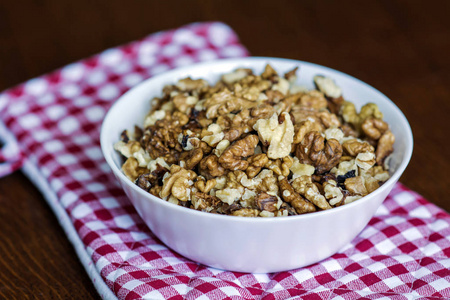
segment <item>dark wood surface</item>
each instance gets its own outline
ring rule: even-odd
[[[80,1],[38,0],[18,1],[0,0],[0,90],[4,89],[72,62],[94,54],[104,49],[138,39],[150,33],[180,26],[189,22],[219,20],[227,23],[235,30],[253,55],[282,57],[304,60],[328,66],[343,71],[371,84],[392,99],[405,114],[411,125],[415,140],[413,159],[400,181],[450,212],[449,185],[449,164],[450,70],[450,1],[319,1]],[[22,173],[17,172],[0,180],[0,298],[11,299],[43,298],[66,299],[89,299],[99,297],[53,213],[41,195]]]

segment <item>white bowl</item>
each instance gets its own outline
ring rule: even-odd
[[[305,266],[315,263],[332,255],[356,237],[367,224],[377,209],[387,196],[405,169],[411,157],[413,145],[412,133],[408,121],[396,105],[380,92],[367,84],[346,74],[315,64],[293,60],[274,58],[251,57],[238,59],[228,59],[202,63],[173,70],[146,80],[123,95],[112,107],[104,119],[101,131],[101,147],[107,162],[139,214],[155,235],[170,248],[188,258],[206,265],[227,270],[245,272],[277,272]],[[195,79],[202,78],[214,84],[222,74],[240,67],[251,68],[257,73],[261,73],[268,62],[281,74],[298,66],[299,83],[313,89],[313,76],[319,74],[329,76],[342,88],[345,99],[354,102],[358,108],[368,102],[374,102],[378,105],[396,138],[393,156],[390,162],[392,173],[390,179],[376,191],[350,204],[324,211],[303,215],[274,218],[246,218],[206,213],[183,207],[164,201],[142,190],[127,178],[121,171],[121,157],[112,147],[124,129],[133,129],[135,124],[141,125],[150,107],[150,99],[161,94],[163,86],[174,83],[178,80],[189,76]]]

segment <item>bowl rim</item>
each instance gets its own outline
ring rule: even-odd
[[[313,63],[299,60],[273,57],[269,57],[251,56],[253,57],[235,58],[228,58],[196,63],[166,71],[151,77],[134,86],[118,98],[109,109],[102,122],[100,134],[100,141],[102,153],[108,165],[115,175],[123,182],[148,201],[154,201],[170,210],[174,210],[181,213],[185,213],[213,220],[231,220],[234,222],[251,223],[280,222],[292,222],[302,219],[306,219],[338,213],[344,210],[361,205],[380,194],[389,186],[395,184],[403,173],[410,161],[413,151],[414,142],[411,128],[409,123],[404,114],[393,101],[377,89],[361,80],[343,72],[328,67]],[[330,209],[306,214],[284,217],[262,218],[250,218],[216,214],[204,212],[170,203],[143,190],[129,180],[117,166],[107,150],[108,145],[107,140],[107,124],[111,122],[112,111],[116,109],[122,101],[138,90],[163,76],[169,77],[172,73],[174,78],[179,77],[179,74],[190,70],[194,68],[200,68],[208,65],[237,64],[243,64],[251,62],[260,63],[264,62],[274,64],[276,70],[276,62],[281,62],[292,63],[318,68],[333,72],[352,80],[371,90],[394,107],[400,117],[399,121],[404,128],[405,126],[407,144],[405,148],[405,154],[400,164],[397,169],[383,185],[373,192],[351,203]]]

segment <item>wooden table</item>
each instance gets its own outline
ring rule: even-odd
[[[138,39],[150,33],[197,21],[220,20],[230,25],[238,34],[253,55],[291,58],[313,62],[343,71],[371,84],[392,99],[405,114],[411,125],[415,140],[413,159],[400,181],[450,212],[449,185],[449,133],[448,124],[450,116],[450,1],[347,1],[343,2],[287,1],[149,1],[30,1],[16,1],[0,0],[0,90],[4,89],[72,62],[94,54],[104,49]],[[32,298],[83,299],[98,298],[97,294],[66,236],[43,198],[22,173],[17,172],[0,180],[0,298]]]

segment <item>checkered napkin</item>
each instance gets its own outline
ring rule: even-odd
[[[222,23],[195,23],[175,30],[157,33],[127,45],[107,50],[94,57],[69,65],[50,74],[31,80],[0,95],[0,138],[3,144],[0,153],[0,173],[5,174],[19,168],[38,186],[54,211],[98,291],[103,298],[140,299],[283,299],[300,297],[306,299],[387,299],[450,298],[450,215],[428,202],[417,194],[398,184],[362,233],[338,253],[320,263],[292,271],[268,274],[249,274],[226,271],[205,267],[172,252],[149,231],[119,186],[102,156],[99,144],[100,125],[107,110],[118,97],[131,87],[151,76],[175,67],[217,58],[244,56],[248,54],[231,29]]]

